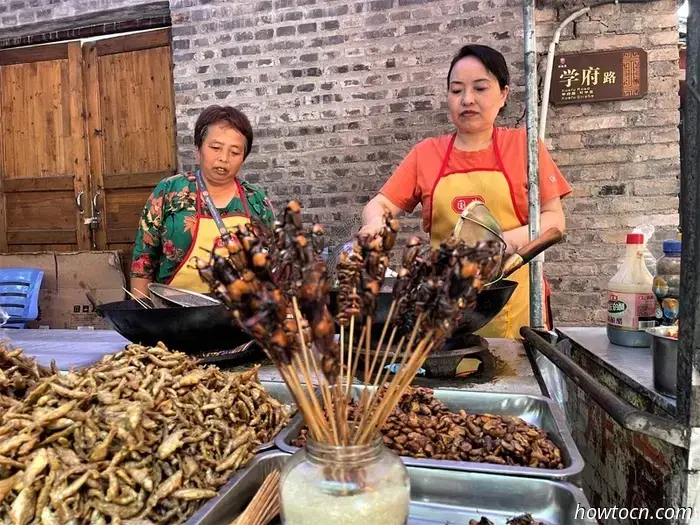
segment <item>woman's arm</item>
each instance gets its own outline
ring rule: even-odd
[[[384,227],[384,213],[388,211],[396,218],[403,210],[394,204],[383,194],[379,193],[372,200],[367,203],[362,212],[362,227],[360,231],[360,235],[367,235],[372,236],[378,233]]]
[[[131,290],[138,297],[140,291],[148,296],[148,283],[155,281],[162,251],[161,229],[163,221],[163,199],[164,191],[158,185],[154,190],[145,205],[141,215],[134,245],[133,255],[130,270],[130,284]]]
[[[540,224],[540,232],[543,233],[554,226],[563,233],[565,230],[565,217],[560,197],[556,197],[546,201],[541,204]],[[509,231],[504,232],[503,236],[507,243],[507,253],[513,253],[529,242],[529,226],[525,225]]]
[[[153,282],[151,278],[135,277],[131,277],[131,292],[135,294],[136,297],[141,297],[142,295],[149,296],[148,284]]]

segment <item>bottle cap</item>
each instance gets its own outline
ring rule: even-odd
[[[644,242],[644,235],[641,233],[628,233],[626,239],[626,244],[630,245],[631,244],[643,244]]]
[[[681,241],[677,240],[663,240],[663,252],[670,254],[680,254],[681,252],[682,245]]]

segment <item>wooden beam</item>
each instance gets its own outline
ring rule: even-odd
[[[0,66],[34,62],[55,60],[68,58],[68,46],[65,42],[57,44],[27,47],[25,48],[11,49],[0,51]]]
[[[82,39],[91,37],[158,28],[171,26],[170,6],[168,1],[163,0],[109,10],[83,13],[73,16],[4,28],[0,37],[0,49]]]
[[[160,171],[162,172],[139,173],[104,174],[104,187],[106,190],[117,189],[152,188],[159,182],[166,177],[174,175],[175,171]]]
[[[109,39],[101,40],[95,42],[96,51],[98,56],[149,49],[159,47],[169,46],[171,41],[171,33],[170,28],[134,34],[123,37],[117,37]]]
[[[9,229],[7,233],[8,244],[38,245],[43,244],[76,244],[76,231],[72,229],[68,230],[16,230]]]
[[[34,191],[32,192],[53,191],[57,191],[73,190],[73,178],[72,174],[67,176],[34,177],[28,178],[8,178],[3,180],[3,188],[6,193],[25,192]]]

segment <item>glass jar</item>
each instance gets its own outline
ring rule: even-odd
[[[370,445],[341,446],[331,446],[319,443],[309,438],[305,447],[296,452],[285,465],[281,473],[280,486],[282,524],[287,525],[315,525],[322,523],[337,525],[405,525],[408,519],[410,500],[410,483],[407,469],[397,455],[385,447],[380,437]]]
[[[664,255],[657,262],[657,273],[654,279],[653,290],[658,302],[656,316],[662,325],[674,325],[678,319],[679,307],[679,297],[681,262],[681,241],[675,240],[667,240],[663,242]]]

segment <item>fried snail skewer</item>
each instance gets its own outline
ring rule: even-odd
[[[366,443],[377,436],[382,425],[432,350],[441,346],[457,324],[463,311],[473,307],[476,296],[497,265],[497,248],[487,243],[469,247],[453,238],[447,239],[436,249],[424,248],[418,237],[409,238],[404,249],[401,267],[393,289],[392,302],[377,345],[373,352],[372,324],[377,312],[379,296],[398,233],[398,222],[389,214],[385,214],[385,226],[377,236],[356,238],[349,253],[342,252],[338,261],[337,322],[340,328],[339,344],[335,337],[334,320],[328,308],[330,291],[325,266],[321,258],[324,245],[324,228],[316,219],[309,233],[305,234],[300,203],[291,200],[287,205],[264,246],[251,228],[239,227],[227,244],[228,258],[213,253],[209,261],[196,261],[203,279],[229,309],[237,323],[259,342],[280,372],[295,398],[314,438],[326,444],[347,445]],[[363,387],[353,421],[348,421],[352,381],[361,360],[364,364]],[[356,342],[355,325],[362,322],[360,337]],[[313,379],[319,385],[320,397],[314,391]],[[398,371],[391,373],[398,362]]]

